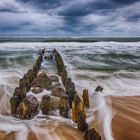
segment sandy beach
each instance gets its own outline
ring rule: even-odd
[[[140,130],[140,97],[138,96],[133,96],[131,97],[113,97],[112,100],[113,109],[117,112],[116,113],[112,121],[112,130],[114,135],[114,139],[117,140],[140,140],[140,134],[139,136]]]

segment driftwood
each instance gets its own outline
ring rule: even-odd
[[[37,116],[38,111],[38,108],[39,104],[36,98],[37,97],[35,97],[31,95],[29,96],[28,96],[21,102],[20,103],[18,107],[18,112],[20,120],[21,119],[32,119],[36,114]]]

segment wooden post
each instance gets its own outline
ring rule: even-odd
[[[25,79],[20,79],[19,83],[19,87],[23,98],[27,97],[26,96],[27,90],[26,83]]]
[[[97,92],[102,92],[103,91],[103,87],[101,86],[97,86],[95,90]]]
[[[36,98],[37,97],[35,97],[31,95],[29,96],[28,96],[21,102],[20,103],[18,109],[19,113],[18,111],[19,115],[19,118],[22,119],[32,119],[36,114],[37,116],[38,110],[38,108],[39,104]]]
[[[75,87],[74,83],[71,81],[71,78],[67,78],[65,84],[66,93],[68,94],[69,98],[70,109],[71,107],[72,109],[72,102],[76,94]]]
[[[90,129],[86,131],[84,136],[84,140],[101,140],[101,137],[97,131],[93,128]]]
[[[29,79],[28,74],[24,74],[23,80],[24,79],[25,80],[25,84],[26,84],[27,91],[29,91],[31,86]]]
[[[35,64],[33,67],[33,72],[35,73],[35,77],[36,76],[39,70],[38,66]]]
[[[83,113],[84,113],[84,107],[83,103],[77,94],[74,98],[74,99],[72,103],[72,120],[76,123],[77,123],[79,114],[80,112]]]
[[[23,100],[25,96],[24,97],[19,87],[16,87],[14,92],[13,96],[18,96],[21,102]]]
[[[60,108],[59,112],[61,116],[68,118],[69,116],[69,110],[70,110],[68,97],[66,94],[65,96],[61,96],[60,103],[60,105],[59,110]]]
[[[88,91],[89,90],[85,89],[83,91],[83,102],[85,107],[89,107],[89,98]]]
[[[30,83],[30,85],[35,77],[35,74],[31,68],[30,70],[28,70],[27,74],[29,78]]]
[[[78,127],[79,130],[83,132],[87,130],[88,130],[88,123],[86,123],[86,117],[84,113],[83,112],[79,112],[78,115],[77,123]]]
[[[14,96],[10,98],[10,101],[11,113],[12,116],[16,116],[17,114],[17,109],[20,102],[20,100],[18,96]]]
[[[45,94],[42,98],[40,108],[42,110],[42,114],[46,115],[47,113],[48,115],[51,109],[51,100],[50,96],[46,95]]]
[[[65,83],[68,75],[66,69],[64,68],[61,74],[61,77],[63,85],[65,86]]]

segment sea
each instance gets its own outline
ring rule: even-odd
[[[66,119],[58,115],[54,116],[49,115],[49,119],[41,119],[36,117],[32,120],[20,120],[11,116],[10,111],[9,99],[13,95],[15,87],[17,87],[20,77],[21,79],[28,69],[31,69],[37,57],[40,50],[44,48],[48,54],[55,48],[59,51],[63,59],[69,75],[75,84],[77,92],[81,97],[83,89],[88,89],[91,107],[86,110],[88,115],[87,121],[91,127],[95,127],[100,133],[103,140],[140,140],[140,111],[140,104],[139,100],[140,96],[140,37],[21,37],[15,36],[17,37],[0,37],[0,133],[0,140],[13,138],[17,140],[26,140],[31,139],[31,135],[29,139],[28,133],[29,129],[34,132],[36,139],[41,140],[46,138],[49,140],[66,140],[65,134],[55,133],[51,132],[51,135],[46,128],[46,133],[38,127],[44,122],[47,123],[56,123],[58,128],[59,123],[67,124],[75,128],[78,126],[70,119]],[[54,62],[44,60],[41,67],[46,73],[51,74],[56,73],[56,68]],[[95,90],[98,85],[103,86],[103,92],[95,94]],[[81,138],[77,136],[73,136],[72,140],[80,140]],[[75,135],[77,134],[71,133],[69,135]],[[3,131],[6,135],[2,136]],[[73,131],[68,129],[67,131],[71,132]],[[38,135],[43,132],[42,136]],[[135,109],[138,111],[134,113]],[[15,132],[14,136],[11,135]]]

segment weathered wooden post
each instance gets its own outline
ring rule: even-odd
[[[62,61],[58,61],[56,65],[57,65],[57,74],[61,76],[61,74],[64,68],[64,65]]]
[[[76,95],[73,100],[72,103],[72,120],[76,123],[77,123],[79,114],[80,112],[83,113],[84,113],[84,107],[83,103],[78,95]]]
[[[35,76],[36,76],[39,70],[38,66],[35,64],[33,67],[33,72],[34,70]]]
[[[83,132],[87,130],[88,130],[88,123],[86,122],[86,118],[85,113],[81,112],[78,113],[77,121],[78,129]]]
[[[23,78],[25,81],[27,91],[29,91],[31,86],[29,79],[28,74],[24,74]]]
[[[93,128],[90,129],[86,131],[84,136],[84,140],[101,140],[101,137],[97,131]]]
[[[61,96],[60,102],[59,111],[60,115],[67,118],[69,117],[69,110],[70,110],[68,97],[66,94],[65,96]]]
[[[48,115],[51,109],[51,100],[50,96],[46,95],[45,94],[42,98],[40,108],[42,110],[42,114],[46,115],[47,113]]]
[[[11,115],[13,116],[16,116],[17,114],[17,109],[20,102],[20,100],[18,96],[12,96],[10,99]]]
[[[27,90],[26,83],[25,79],[20,79],[19,83],[19,87],[23,98],[27,97],[26,96]]]
[[[61,77],[63,85],[65,85],[66,80],[68,77],[68,75],[66,69],[64,68],[61,74]]]
[[[71,107],[72,109],[72,102],[76,94],[75,87],[74,83],[71,81],[71,78],[67,78],[65,84],[66,93],[68,94],[69,98],[70,109]]]
[[[101,86],[97,86],[95,90],[97,92],[102,92],[103,91],[103,87]]]
[[[85,89],[83,91],[83,102],[85,107],[89,107],[89,98],[88,91],[89,90]]]
[[[23,100],[25,96],[22,94],[19,87],[16,87],[14,92],[13,96],[18,96],[21,102]]]
[[[45,53],[45,49],[46,48],[42,49],[41,53],[44,54]]]
[[[27,74],[29,78],[30,83],[30,85],[35,77],[35,74],[33,70],[31,69],[29,70],[28,70]]]
[[[38,108],[39,104],[37,98],[31,95],[29,96],[28,96],[21,102],[20,103],[18,109],[19,113],[18,111],[19,115],[19,118],[22,119],[32,119],[36,114],[37,116],[38,110]]]
[[[61,77],[61,74],[64,68],[64,64],[63,60],[61,56],[58,52],[57,49],[55,53],[55,58],[57,69],[58,76],[59,74]]]

